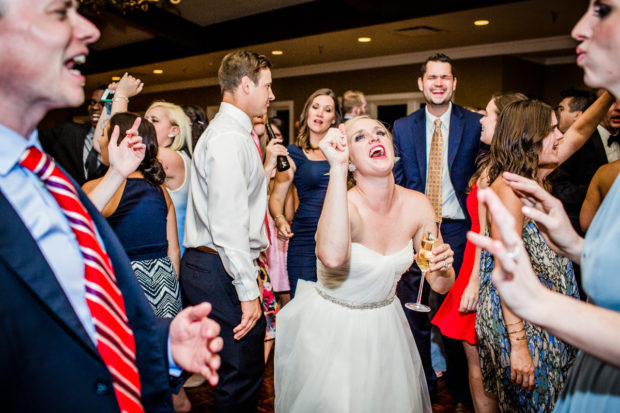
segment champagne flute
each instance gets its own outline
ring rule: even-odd
[[[432,251],[438,239],[431,231],[425,231],[421,240],[421,248],[417,255],[416,262],[421,271],[422,275],[419,287],[417,299],[415,303],[410,302],[405,304],[405,307],[411,310],[421,312],[430,312],[430,307],[421,303],[422,293],[424,285],[425,275],[430,267],[430,260],[433,256]]]

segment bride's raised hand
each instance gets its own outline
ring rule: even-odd
[[[329,163],[330,167],[341,165],[347,165],[349,160],[349,150],[344,129],[344,125],[340,124],[339,128],[330,128],[324,138],[319,143],[319,147]]]

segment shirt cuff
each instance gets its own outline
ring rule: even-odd
[[[239,301],[251,301],[257,298],[260,294],[257,281],[257,277],[252,278],[242,277],[242,279],[232,281],[236,291]]]
[[[180,377],[183,371],[176,363],[173,358],[172,355],[170,341],[170,335],[168,335],[167,346],[167,351],[169,370],[169,375],[175,377]]]

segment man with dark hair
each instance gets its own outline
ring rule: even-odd
[[[87,107],[89,118],[89,123],[67,122],[55,129],[40,132],[40,139],[43,149],[49,154],[81,185],[88,181],[102,177],[108,168],[100,162],[98,153],[93,147],[93,141],[95,128],[102,112],[104,104],[101,99],[106,86],[99,86],[93,92],[87,103]]]
[[[579,224],[579,218],[580,210],[586,195],[589,184],[597,169],[604,164],[620,159],[620,143],[618,139],[618,132],[620,128],[620,101],[616,101],[609,109],[605,117],[589,139],[585,142],[583,146],[553,172],[548,178],[552,186],[552,194],[561,200],[574,228],[578,233],[583,234]],[[577,98],[573,96],[566,97],[562,100],[558,109],[561,124],[562,118],[573,115],[565,115],[566,111],[560,108],[566,105],[569,109],[575,100],[586,100],[582,98]],[[574,111],[581,114],[587,107]],[[573,120],[566,129],[572,125]]]
[[[368,105],[365,96],[363,92],[359,91],[347,90],[343,95],[343,103],[344,119],[345,121],[356,116],[363,115],[368,112]]]
[[[181,262],[180,280],[184,303],[194,304],[207,300],[214,304],[213,318],[221,324],[224,342],[220,383],[215,389],[214,412],[256,412],[264,371],[264,341],[266,325],[259,298],[257,257],[269,244],[264,223],[267,205],[267,183],[261,159],[259,139],[252,131],[252,118],[265,115],[269,104],[274,98],[271,88],[270,64],[266,57],[247,51],[236,51],[224,56],[218,74],[223,97],[219,110],[197,143],[192,162],[184,241],[185,252]]]
[[[77,1],[37,0],[0,0],[0,59],[3,69],[0,73],[0,137],[4,145],[0,155],[0,271],[3,287],[0,291],[0,317],[2,321],[0,344],[0,382],[3,411],[38,412],[173,412],[169,374],[176,365],[206,376],[215,386],[220,361],[217,354],[222,345],[217,324],[206,317],[210,308],[208,303],[184,310],[172,320],[156,320],[122,246],[111,228],[73,179],[42,150],[35,127],[50,109],[79,106],[84,100],[83,77],[75,66],[85,60],[89,46],[100,37],[97,28],[77,12]],[[124,169],[113,163],[116,177],[124,175]],[[127,146],[120,145],[110,152],[124,151]]]
[[[446,55],[439,53],[428,58],[422,66],[417,83],[425,98],[427,106],[394,123],[394,145],[400,157],[394,168],[396,183],[427,194],[441,222],[441,233],[444,241],[450,245],[454,252],[454,270],[457,275],[462,262],[467,232],[471,226],[465,203],[468,190],[468,183],[476,168],[475,161],[478,154],[481,129],[480,115],[453,104],[452,97],[457,83],[451,59]],[[446,352],[447,369],[446,373],[448,389],[460,409],[470,400],[466,360],[461,342],[444,336],[443,341]],[[418,346],[424,367],[431,396],[435,395],[437,378],[431,364],[430,353],[430,321],[426,313],[419,313],[406,309],[406,314]],[[402,303],[416,301],[421,278],[419,267],[414,264],[408,273],[404,274],[397,288],[399,298]],[[423,288],[423,302],[428,302],[430,288]],[[445,296],[438,296],[439,304]]]
[[[596,98],[596,94],[590,91],[580,90],[571,88],[563,91],[561,93],[562,100],[557,107],[558,125],[561,132],[565,133],[581,114],[593,103]]]

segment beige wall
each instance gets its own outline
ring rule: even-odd
[[[455,65],[457,77],[457,90],[455,96],[455,104],[484,108],[492,95],[496,93],[519,91],[535,97],[542,98],[552,104],[557,104],[561,90],[572,86],[583,87],[582,72],[575,64],[565,65],[545,66],[509,56],[490,57],[456,60]],[[299,119],[299,113],[308,95],[317,89],[324,87],[332,88],[340,97],[346,89],[359,89],[368,94],[382,94],[418,91],[417,80],[420,64],[307,76],[283,78],[275,78],[273,84],[274,92],[278,100],[293,100],[295,111],[294,119]],[[143,112],[153,100],[163,99],[179,104],[218,105],[220,100],[219,86],[142,95],[131,100],[130,109],[137,112]],[[74,116],[84,115],[87,111],[85,107],[72,110],[54,111],[42,123],[42,128],[51,127]]]

